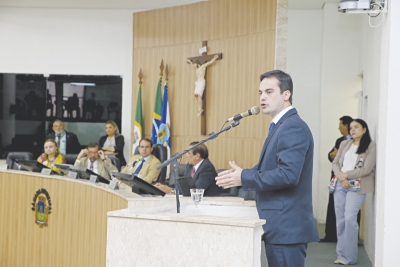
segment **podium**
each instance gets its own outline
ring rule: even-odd
[[[108,212],[128,208],[128,203],[130,199],[141,197],[131,192],[120,190],[111,190],[104,184],[99,183],[95,184],[87,180],[71,179],[65,177],[44,175],[37,173],[8,170],[0,172],[0,266],[30,267],[39,266],[67,266],[106,266],[107,213]],[[48,194],[51,204],[50,212],[47,216],[47,226],[41,226],[35,223],[36,218],[32,203],[37,192],[43,188]]]

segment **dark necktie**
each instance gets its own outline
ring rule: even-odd
[[[192,178],[193,178],[196,172],[195,168],[193,166],[191,174]]]
[[[145,162],[145,160],[142,160],[140,163],[140,164],[133,173],[134,174],[138,174],[142,168]]]
[[[275,125],[276,124],[272,122],[269,127],[269,130],[268,135],[271,133]]]
[[[94,161],[90,160],[90,167],[89,167],[92,172],[93,170],[93,165]]]
[[[61,134],[57,134],[58,139],[57,143],[59,150],[60,148],[60,142]]]

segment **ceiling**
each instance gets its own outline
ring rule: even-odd
[[[35,8],[60,8],[83,9],[127,9],[140,11],[145,10],[164,8],[169,7],[190,4],[209,0],[111,0],[39,0],[0,0],[0,7],[12,7]],[[341,0],[288,0],[289,9],[321,9],[325,3],[339,3]]]
[[[121,9],[144,10],[164,8],[169,7],[190,4],[198,2],[206,1],[208,0],[0,0],[0,7],[12,7],[35,8],[60,8],[83,9]]]

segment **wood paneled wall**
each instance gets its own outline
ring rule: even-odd
[[[0,249],[0,266],[19,267],[34,266],[97,266],[106,266],[107,211],[128,208],[127,200],[114,194],[95,187],[77,182],[43,177],[34,174],[13,172],[0,172]],[[49,216],[48,226],[41,228],[35,224],[35,214],[31,209],[32,200],[37,190],[42,188],[46,189],[50,196],[52,204],[52,212]]]
[[[223,59],[217,61],[208,68],[206,96],[207,133],[219,131],[227,118],[255,106],[259,106],[259,75],[274,68],[276,0],[211,0],[206,2],[138,13],[134,14],[133,98],[131,103],[136,106],[138,87],[138,74],[141,67],[143,71],[143,89],[142,94],[145,136],[150,137],[156,90],[159,74],[159,66],[162,59],[169,69],[169,96],[171,117],[172,153],[183,151],[191,141],[205,139],[200,133],[200,118],[196,116],[197,108],[194,96],[194,83],[197,78],[193,67],[185,62],[188,57],[198,56],[203,40],[208,40],[208,54],[223,53]],[[267,134],[270,117],[261,114],[243,119],[238,127],[220,135],[217,139],[207,143],[212,161],[217,169],[228,168],[228,160],[235,160],[239,166],[247,168],[253,166],[257,163],[260,151]],[[136,109],[134,107],[132,117],[135,118]],[[187,163],[184,158],[181,163]]]

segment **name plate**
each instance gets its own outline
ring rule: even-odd
[[[0,170],[7,170],[7,164],[6,163],[2,163],[1,165],[0,163]]]
[[[41,171],[41,174],[50,175],[52,171],[52,169],[43,168]]]
[[[90,182],[95,183],[99,182],[98,181],[98,177],[95,175],[90,175]]]
[[[118,185],[118,181],[114,180],[110,181],[109,185],[109,189],[116,190],[120,189],[119,188]]]
[[[68,178],[77,179],[78,174],[76,173],[78,172],[69,171],[67,175]]]

